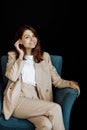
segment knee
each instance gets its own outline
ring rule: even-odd
[[[54,107],[51,109],[54,109],[54,112],[56,108],[57,111],[62,111],[62,109],[60,105],[56,103],[54,103]]]
[[[42,119],[40,125],[42,126],[40,127],[46,130],[49,130],[47,129],[51,130],[52,128],[52,124],[48,118],[47,117]]]
[[[62,109],[60,105],[56,103],[55,104],[54,102],[52,107],[50,107],[50,109],[47,114],[51,115],[55,115],[56,116],[62,114]]]

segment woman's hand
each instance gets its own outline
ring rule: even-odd
[[[24,53],[23,49],[20,48],[20,45],[21,43],[19,39],[14,45],[19,54],[19,58],[22,59],[23,59]]]
[[[74,89],[77,89],[78,91],[78,97],[80,94],[80,89],[78,83],[74,81],[70,81],[70,87]]]

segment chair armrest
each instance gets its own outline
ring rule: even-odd
[[[66,130],[69,130],[70,119],[70,115],[72,108],[73,105],[78,95],[78,91],[74,89],[70,88],[61,88],[63,89],[54,88],[53,93],[53,98],[54,102],[59,103],[61,105],[63,113],[64,122]]]
[[[65,98],[68,98],[68,95],[70,98],[70,96],[74,96],[76,98],[78,95],[78,91],[74,89],[68,87],[64,88],[60,88],[60,89],[54,87],[53,90],[53,98],[54,102],[56,102],[60,104],[61,105],[63,105]],[[73,97],[71,99],[75,100],[73,98]],[[69,94],[70,94],[71,95],[69,95]],[[69,100],[70,99],[68,99],[68,100]]]

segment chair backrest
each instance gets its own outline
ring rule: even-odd
[[[8,58],[8,56],[7,55],[3,55],[2,57],[1,55],[1,65],[2,75],[3,87],[7,86],[6,85],[8,80],[5,76],[6,66]],[[54,55],[50,55],[51,57],[52,64],[54,65],[57,70],[58,74],[61,75],[62,65],[62,56]],[[4,89],[5,88],[3,88],[3,89]]]
[[[54,65],[59,75],[61,75],[62,70],[62,66],[63,60],[62,56],[56,55],[50,55],[51,57],[52,64]]]
[[[1,55],[1,66],[2,78],[2,83],[3,85],[1,86],[5,87],[7,83],[8,80],[5,75],[6,68],[8,57],[7,55],[3,55],[2,57]],[[5,89],[3,88],[2,88],[3,90]]]

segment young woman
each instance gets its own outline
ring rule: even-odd
[[[52,88],[52,84],[56,87],[60,88],[69,87],[79,90],[78,91],[80,95],[80,90],[78,85],[75,82],[62,79],[58,74],[54,66],[52,65],[49,53],[41,51],[40,41],[34,28],[25,25],[25,26],[20,27],[16,34],[14,45],[15,46],[15,50],[9,51],[8,54],[8,61],[5,74],[8,79],[8,83],[6,88],[4,92],[3,109],[3,113],[6,120],[8,120],[9,119],[11,115],[18,118],[30,120],[35,126],[37,130],[65,130],[62,114],[61,106],[60,105],[53,102]]]

